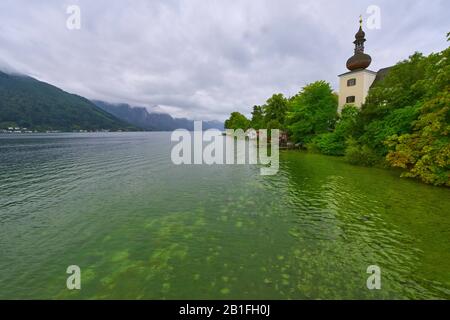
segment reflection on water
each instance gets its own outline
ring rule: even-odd
[[[0,136],[0,298],[143,298],[148,299],[197,298],[236,299],[399,298],[450,298],[450,241],[449,190],[422,185],[413,181],[400,179],[390,171],[350,166],[338,159],[296,152],[281,152],[281,168],[276,176],[261,176],[257,165],[206,166],[174,166],[170,160],[170,135],[166,133],[110,133],[106,134],[71,134]],[[82,271],[82,291],[68,291],[65,287],[67,265],[78,264]],[[380,265],[382,273],[382,290],[369,291],[366,287],[368,265]]]

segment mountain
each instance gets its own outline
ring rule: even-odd
[[[0,72],[0,129],[4,129],[8,127],[17,127],[40,131],[53,130],[65,131],[82,130],[109,130],[113,131],[122,130],[138,130],[137,128],[119,119],[99,108],[89,100],[80,96],[68,93],[56,87],[49,84],[24,75],[9,74]]]
[[[97,106],[119,118],[136,126],[145,130],[152,131],[172,131],[178,129],[194,130],[194,125],[193,121],[185,118],[174,118],[167,114],[161,113],[149,113],[145,107],[133,107],[127,104],[113,104],[101,101],[93,101]],[[218,121],[203,121],[202,124],[204,130],[211,129],[215,129],[224,130],[224,124]]]

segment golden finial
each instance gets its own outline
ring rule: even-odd
[[[360,26],[361,27],[362,27],[363,21],[362,15],[360,15],[360,20],[359,18]]]

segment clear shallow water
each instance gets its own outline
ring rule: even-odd
[[[339,159],[298,152],[281,152],[281,171],[275,176],[260,176],[258,166],[177,166],[170,164],[170,133],[111,133],[105,134],[0,135],[0,298],[69,298],[222,299],[372,299],[450,298],[450,190],[432,187],[398,178],[396,173],[385,170],[350,166]],[[82,269],[82,288],[79,292],[66,290],[66,268],[73,263]],[[380,265],[382,272],[382,290],[370,291],[366,288],[367,266]]]

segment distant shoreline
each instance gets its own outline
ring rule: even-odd
[[[153,133],[164,132],[173,132],[174,130],[163,130],[165,131],[158,130],[154,131],[146,130],[141,130],[139,131],[82,131],[84,132],[76,131],[44,131],[22,132],[0,132],[0,135],[22,135],[43,134],[75,134],[73,133],[80,134],[101,133],[150,133],[155,132]],[[178,129],[174,129],[177,130],[186,130],[189,132],[194,132],[194,130],[190,130],[182,128]],[[203,132],[209,130],[211,129],[206,129],[208,130],[203,130]],[[223,130],[215,129],[221,131]]]

